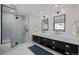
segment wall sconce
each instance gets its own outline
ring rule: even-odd
[[[64,12],[64,10],[62,8],[61,10],[57,10],[54,14],[59,14]]]

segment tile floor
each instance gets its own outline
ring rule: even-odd
[[[35,44],[36,44],[42,48],[56,55],[61,55],[61,54],[57,52],[45,47],[34,42],[27,42],[22,44],[15,46],[17,47],[11,48],[11,44],[9,43],[1,45],[0,46],[0,55],[35,55],[35,54],[31,52],[33,51],[31,51],[27,48]]]

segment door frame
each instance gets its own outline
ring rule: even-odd
[[[3,5],[1,3],[1,45],[2,43],[2,13],[3,7],[2,9]]]

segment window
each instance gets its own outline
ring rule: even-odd
[[[58,16],[54,16],[53,21],[53,26],[54,24],[53,29],[55,31],[65,31],[65,15],[60,15]]]

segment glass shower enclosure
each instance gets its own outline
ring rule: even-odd
[[[16,44],[24,42],[24,18],[22,16],[16,15],[17,9],[13,8],[3,5],[2,6],[2,34],[1,32],[2,36],[2,44],[5,43],[11,43],[11,47],[14,47]]]

